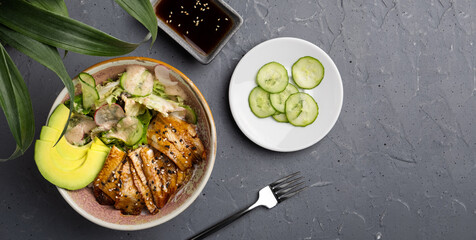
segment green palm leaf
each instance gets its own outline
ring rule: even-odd
[[[69,16],[67,8],[65,3],[64,0],[28,0],[29,3],[36,6],[50,11],[61,15],[67,17]]]
[[[48,68],[57,74],[62,81],[66,87],[70,96],[74,96],[74,85],[68,73],[56,48],[46,45],[28,37],[14,31],[4,26],[0,25],[0,39],[9,45],[40,63]],[[61,133],[60,139],[66,129],[67,125],[66,124],[62,134]],[[70,110],[73,106],[72,100],[70,103]]]
[[[0,162],[18,157],[26,151],[33,141],[35,127],[34,123],[32,106],[28,90],[19,71],[1,44],[0,45],[0,103],[5,115],[12,134],[16,142],[17,146],[15,152],[7,159],[0,159]]]
[[[69,17],[69,14],[65,3],[64,0],[28,0],[28,2],[36,6],[60,15],[67,17]],[[68,51],[64,51],[64,56],[65,58],[68,52]]]
[[[23,1],[19,0],[0,0],[0,23],[16,31],[45,44],[82,54],[100,56],[114,56],[126,54],[138,47],[138,44],[128,43],[113,37],[97,29],[75,20],[43,9]]]
[[[115,0],[119,5],[133,17],[141,23],[148,29],[152,36],[152,40],[151,45],[152,46],[156,39],[158,30],[157,23],[157,19],[153,8],[149,0]]]

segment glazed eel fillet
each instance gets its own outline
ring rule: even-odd
[[[160,114],[158,114],[151,122],[148,129],[147,136],[149,144],[156,149],[161,152],[169,158],[183,171],[191,167],[193,163],[206,157],[204,147],[198,136],[194,126],[184,121],[178,119],[172,116],[165,117]]]
[[[119,181],[120,171],[123,164],[128,161],[125,159],[126,153],[113,145],[110,152],[105,161],[104,165],[102,169],[96,178],[93,184],[93,193],[96,199],[100,204],[105,205],[111,205],[115,203],[116,195],[118,191],[117,184]]]
[[[154,214],[159,209],[163,207],[176,192],[181,185],[190,179],[192,172],[191,168],[185,171],[181,171],[168,157],[163,154],[148,147],[141,147],[129,153],[129,156],[133,164],[134,168],[137,173],[138,177],[133,180],[143,198],[149,211]],[[144,178],[140,177],[143,173]]]
[[[149,148],[143,148],[140,153],[140,155],[143,161],[143,166],[144,172],[148,180],[148,185],[151,190],[153,199],[156,205],[160,208],[162,208],[168,200],[167,195],[167,189],[163,190],[163,183],[160,170],[162,163],[155,158],[153,150]]]
[[[142,147],[130,152],[128,155],[132,163],[133,169],[132,168],[134,186],[136,186],[144,201],[146,206],[150,213],[154,214],[158,212],[159,210],[155,204],[152,197],[152,193],[147,183],[148,181],[145,174],[143,170],[143,166],[145,166],[142,161],[139,154],[142,149]]]
[[[120,179],[118,183],[119,192],[116,196],[116,200],[114,206],[117,209],[121,210],[121,213],[127,215],[139,215],[144,207],[144,203],[141,197],[140,193],[134,184],[133,179],[130,162],[126,161],[123,165],[121,172]]]

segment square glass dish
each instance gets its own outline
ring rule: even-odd
[[[238,13],[222,0],[158,0],[153,2],[154,9],[158,20],[158,26],[177,42],[202,64],[207,64],[211,62],[226,44],[243,23],[243,19]]]

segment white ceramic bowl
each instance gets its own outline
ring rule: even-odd
[[[85,188],[75,191],[71,191],[60,188],[57,189],[72,208],[87,219],[95,223],[104,227],[119,230],[138,230],[153,227],[163,223],[173,218],[190,206],[200,193],[205,186],[213,169],[216,153],[217,140],[216,137],[216,129],[211,111],[206,101],[198,89],[188,77],[173,67],[160,61],[148,58],[140,57],[121,57],[98,63],[84,70],[95,77],[97,84],[109,78],[117,77],[117,74],[125,71],[125,66],[133,64],[141,65],[151,69],[158,64],[164,65],[171,69],[175,72],[174,76],[182,86],[188,96],[186,103],[190,105],[196,111],[198,118],[198,133],[207,151],[207,158],[199,164],[195,166],[194,174],[188,183],[179,190],[175,195],[158,214],[154,215],[144,212],[140,215],[136,216],[123,215],[111,206],[106,206],[98,204],[93,195],[91,188]],[[50,111],[50,115],[57,105],[63,102],[67,99],[67,90],[65,89],[59,94]]]

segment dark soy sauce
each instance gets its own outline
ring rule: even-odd
[[[177,33],[195,48],[200,51],[203,55],[208,55],[215,49],[230,30],[233,25],[232,19],[212,0],[161,0],[157,5],[155,10],[158,17],[161,20]]]

